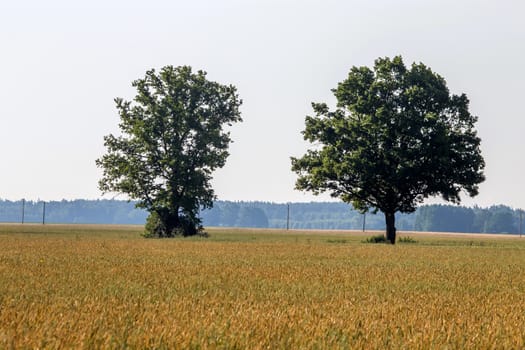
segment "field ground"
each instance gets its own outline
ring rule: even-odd
[[[0,225],[0,349],[20,348],[214,348],[279,349],[318,348],[432,349],[495,348],[516,349],[525,347],[525,240],[515,236],[401,233],[417,242],[394,245],[362,243],[364,239],[377,233],[225,229],[209,229],[210,238],[144,239],[140,237],[141,227],[133,226],[9,225]]]

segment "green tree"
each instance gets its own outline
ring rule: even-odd
[[[440,195],[447,201],[459,203],[462,189],[474,197],[478,192],[478,184],[484,181],[484,161],[479,147],[480,141],[474,128],[477,118],[471,115],[468,109],[469,101],[465,94],[451,95],[443,78],[421,63],[406,67],[400,57],[376,59],[373,70],[367,67],[352,67],[347,78],[332,90],[337,100],[337,108],[331,112],[325,103],[312,103],[315,116],[307,116],[303,133],[305,140],[317,145],[300,158],[292,158],[292,168],[299,176],[296,183],[296,189],[312,191],[315,195],[327,190],[333,197],[339,197],[361,211],[380,210],[385,216],[387,240],[394,244],[396,235],[395,212],[409,213],[415,211],[417,205],[430,196]]]
[[[245,205],[241,209],[238,214],[238,217],[235,226],[244,227],[250,227],[267,228],[269,225],[268,219],[266,215],[262,209]]]
[[[414,229],[417,231],[453,232],[475,232],[474,229],[475,213],[473,209],[460,206],[446,205],[427,205],[419,208],[415,215]]]
[[[224,165],[228,155],[228,147],[231,141],[229,132],[224,131],[223,127],[241,121],[239,109],[241,102],[234,86],[221,84],[207,80],[205,71],[193,72],[190,66],[165,66],[157,73],[153,70],[147,71],[145,77],[131,83],[138,91],[132,103],[116,97],[115,101],[120,118],[119,128],[121,132],[120,136],[108,135],[103,139],[108,152],[95,162],[104,170],[98,187],[104,192],[115,192],[127,194],[130,199],[138,200],[137,206],[148,210],[150,214],[146,228],[146,234],[163,237],[171,237],[178,234],[191,235],[198,233],[201,228],[199,214],[201,208],[211,208],[215,197],[210,181],[214,170]]]
[[[500,205],[488,208],[488,214],[484,226],[483,232],[490,233],[514,233],[518,232],[515,223],[515,216],[514,211],[509,207]]]

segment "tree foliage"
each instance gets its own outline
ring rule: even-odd
[[[447,201],[459,203],[462,189],[474,197],[478,192],[478,186],[484,179],[484,162],[480,149],[480,140],[474,128],[477,118],[468,111],[469,101],[465,94],[459,95],[450,94],[444,79],[422,63],[406,68],[401,56],[392,58],[378,58],[372,70],[367,67],[352,67],[347,78],[332,90],[337,100],[337,108],[331,112],[326,103],[312,103],[315,116],[307,116],[303,133],[305,140],[317,145],[300,158],[292,158],[292,169],[299,175],[296,185],[296,189],[312,191],[315,195],[327,191],[334,197],[339,197],[361,211],[379,210],[385,214],[388,241],[395,243],[395,212],[412,213],[420,202],[430,196],[440,195]]]
[[[239,109],[241,102],[234,86],[221,84],[207,80],[205,71],[193,72],[190,66],[165,66],[157,73],[153,70],[147,71],[145,77],[132,83],[138,92],[133,101],[115,98],[116,105],[120,118],[120,136],[110,134],[103,139],[108,152],[97,160],[97,165],[103,169],[103,175],[98,187],[104,192],[126,193],[131,200],[138,200],[138,206],[147,209],[153,217],[149,221],[150,235],[170,237],[178,233],[189,235],[197,233],[200,227],[199,210],[212,206],[215,195],[210,183],[213,170],[224,166],[228,153],[228,147],[231,141],[230,136],[223,128],[241,120]]]
[[[476,214],[475,210],[471,208],[453,205],[427,205],[419,208],[416,212],[414,220],[414,231],[439,232],[461,232],[465,233],[480,232],[474,225]]]

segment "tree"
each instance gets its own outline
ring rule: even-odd
[[[266,215],[262,209],[254,207],[248,206],[243,206],[239,211],[237,220],[235,226],[244,227],[250,227],[267,228],[269,225],[268,219]]]
[[[515,233],[518,231],[515,224],[515,218],[514,211],[510,207],[499,205],[501,206],[493,206],[488,209],[488,214],[484,226],[483,232],[492,233]]]
[[[474,232],[475,213],[473,209],[460,206],[444,205],[428,205],[419,208],[416,213],[415,218],[414,229],[417,231],[455,232]]]
[[[307,116],[305,122],[304,139],[317,145],[300,158],[292,158],[292,168],[299,176],[296,183],[296,189],[312,191],[315,195],[327,191],[334,197],[339,197],[364,213],[370,209],[383,212],[385,216],[387,240],[394,244],[396,235],[395,212],[411,213],[426,197],[440,195],[447,201],[458,204],[462,190],[474,197],[478,192],[478,184],[484,181],[484,162],[480,149],[480,140],[474,128],[477,117],[471,115],[468,109],[469,101],[465,94],[451,95],[443,78],[421,63],[406,67],[401,57],[376,59],[373,70],[367,67],[352,67],[346,79],[332,90],[337,100],[337,108],[331,112],[326,103],[312,103],[315,116]]]
[[[115,101],[120,118],[121,136],[108,135],[103,140],[108,152],[96,161],[97,165],[103,169],[103,175],[98,187],[104,192],[115,192],[127,194],[130,199],[138,200],[137,206],[146,209],[150,212],[146,229],[147,234],[163,237],[171,237],[178,234],[191,235],[198,233],[201,228],[199,215],[200,209],[212,207],[215,195],[210,183],[212,172],[224,165],[228,155],[228,147],[231,141],[229,132],[224,131],[223,127],[241,121],[239,109],[242,102],[237,95],[235,87],[223,85],[207,80],[205,71],[193,72],[190,66],[175,67],[166,65],[158,74],[153,70],[147,71],[145,77],[131,83],[138,91],[132,103],[116,97]]]

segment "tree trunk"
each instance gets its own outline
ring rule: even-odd
[[[159,212],[159,216],[162,223],[163,229],[162,237],[173,237],[176,229],[180,227],[180,220],[178,215],[174,215],[173,213],[168,210],[164,210],[161,212]]]
[[[385,213],[386,229],[386,234],[387,242],[388,240],[391,244],[395,244],[396,237],[395,218],[395,213]]]

